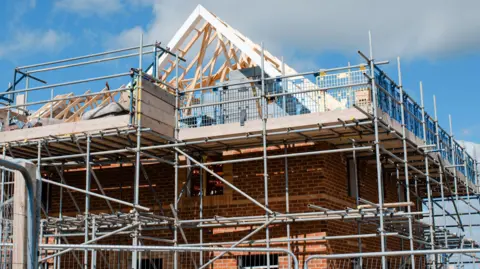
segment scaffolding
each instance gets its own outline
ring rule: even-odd
[[[38,165],[37,179],[45,188],[42,194],[48,196],[52,185],[61,189],[58,213],[50,214],[50,203],[43,204],[38,259],[40,266],[50,265],[54,268],[146,268],[138,261],[147,257],[151,263],[146,267],[153,268],[158,257],[168,257],[168,268],[206,268],[228,253],[246,252],[262,254],[273,252],[288,258],[287,268],[298,268],[297,254],[290,245],[296,242],[310,242],[358,239],[358,254],[311,256],[305,261],[304,268],[315,258],[328,260],[326,268],[446,268],[478,263],[479,244],[467,236],[478,223],[473,223],[472,216],[480,213],[471,200],[478,198],[478,163],[454,137],[451,119],[449,132],[439,126],[435,99],[433,117],[425,111],[422,85],[420,84],[420,104],[404,91],[400,63],[398,58],[398,83],[380,68],[389,62],[374,61],[371,45],[369,57],[359,52],[365,63],[302,73],[283,73],[274,77],[265,75],[266,52],[261,46],[260,73],[243,80],[199,85],[191,89],[181,87],[179,81],[179,62],[184,60],[177,51],[166,48],[157,43],[145,45],[141,39],[139,46],[52,62],[15,68],[13,83],[0,97],[5,102],[1,110],[3,116],[2,136],[3,158],[23,158]],[[301,212],[290,212],[288,182],[301,179],[289,177],[288,158],[314,156],[325,154],[343,154],[354,160],[365,159],[376,165],[378,203],[360,197],[358,186],[354,190],[356,208],[337,209],[311,204]],[[188,191],[189,178],[183,187],[178,176],[182,168],[191,176],[194,169],[198,169],[260,208],[265,214],[229,217],[203,214],[204,186],[198,192],[199,210],[193,218],[180,219],[179,204]],[[36,74],[137,57],[138,65],[127,72],[52,84],[38,78]],[[100,107],[124,102],[125,113],[107,118],[111,123],[121,118],[121,122],[98,130],[81,129],[53,135],[35,128],[60,128],[61,123],[36,127],[39,119],[62,119],[69,123],[89,123],[80,116]],[[264,199],[256,199],[213,170],[212,165],[263,161],[262,183]],[[129,201],[108,196],[102,186],[102,179],[96,175],[96,167],[113,165],[134,168],[133,200]],[[1,223],[0,231],[2,268],[11,268],[12,217],[10,206],[13,198],[11,170],[4,168],[2,172]],[[359,233],[295,238],[290,236],[290,223],[342,221],[355,223]],[[157,128],[142,122],[147,112],[142,110],[148,100],[141,97],[148,95],[147,87],[154,87],[164,100],[172,100],[172,128]],[[164,207],[149,178],[146,166],[152,163],[163,163],[174,167],[173,202],[169,212],[164,212]],[[269,160],[284,159],[285,170],[284,212],[273,211],[269,204]],[[240,240],[231,241],[205,242],[203,237],[206,230],[227,227],[256,227]],[[125,79],[118,89],[112,90],[108,87],[98,92],[55,94],[53,89],[119,78]],[[384,171],[389,171],[395,175],[399,191],[405,193],[405,199],[394,203],[384,203]],[[209,161],[201,156],[246,148],[260,149],[261,156]],[[176,80],[169,81],[158,76],[158,61],[163,57],[171,57]],[[292,145],[325,142],[334,146],[329,149],[288,152]],[[141,203],[141,178],[145,179],[145,188],[152,192],[157,206],[147,207]],[[85,171],[85,186],[79,187],[68,183],[67,171]],[[362,240],[378,239],[381,251],[373,253],[362,251]],[[398,252],[389,250],[387,238],[398,238],[409,247]],[[131,246],[97,243],[121,236],[130,238]],[[272,238],[269,230],[280,225],[286,227],[285,238]],[[95,197],[107,203],[104,212],[97,213],[90,202]],[[277,256],[265,255],[266,268],[278,268]],[[63,215],[63,208],[67,203],[75,208],[76,216]],[[165,231],[165,237],[145,236],[143,231]],[[198,232],[198,243],[188,243],[190,229]],[[25,136],[9,140],[9,132],[23,132]],[[153,53],[153,62],[145,69],[144,60]],[[361,228],[375,225],[376,231],[365,233]],[[264,239],[251,239],[261,231],[266,233]],[[283,150],[284,154],[272,154],[271,147]],[[55,176],[47,176],[45,168],[53,169]],[[32,80],[46,85],[31,87]],[[78,194],[83,195],[85,204],[81,206]],[[275,243],[285,243],[285,249],[279,249]],[[252,262],[241,262],[246,267],[252,268]],[[92,191],[92,180],[99,187]],[[131,210],[118,210],[118,205]],[[461,204],[468,212],[460,212]],[[265,246],[261,248],[245,248],[249,246]],[[353,180],[358,185],[356,171]],[[23,81],[25,88],[17,89]],[[425,210],[414,206],[420,203]],[[19,130],[10,129],[14,124]]]

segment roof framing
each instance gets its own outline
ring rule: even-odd
[[[238,69],[262,65],[262,47],[251,40],[233,28],[201,5],[198,5],[166,46],[172,51],[189,60],[183,66],[178,63],[179,72],[178,77],[180,91],[187,89],[193,89],[210,86],[225,81],[229,72]],[[264,49],[264,71],[270,77],[278,77],[282,75],[294,75],[299,73]],[[333,110],[346,107],[329,94],[322,94],[318,92],[306,92],[304,105],[312,111],[318,111],[320,98],[325,98],[326,105],[323,110]],[[176,78],[174,72],[176,63],[170,54],[162,54],[157,63],[158,77],[175,87]],[[295,80],[302,81],[301,86],[296,85],[290,80],[286,81],[287,91],[296,92],[317,87],[314,83],[302,76],[297,76]],[[213,49],[212,44],[217,44]]]

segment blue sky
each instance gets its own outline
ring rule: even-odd
[[[480,92],[476,82],[480,57],[480,38],[476,30],[480,25],[480,20],[475,12],[479,6],[475,1],[466,1],[461,6],[442,1],[425,1],[411,8],[412,0],[394,4],[373,0],[359,4],[354,1],[347,1],[341,6],[330,1],[305,1],[304,6],[289,2],[265,1],[256,4],[255,11],[249,8],[255,1],[207,1],[101,0],[62,0],[48,1],[21,0],[17,1],[3,1],[0,5],[0,86],[6,88],[13,78],[13,67],[70,57],[138,44],[139,36],[142,32],[147,42],[157,40],[166,43],[199,2],[255,42],[264,42],[266,48],[278,57],[285,56],[286,62],[299,71],[303,71],[360,63],[356,50],[360,49],[366,52],[368,43],[368,30],[372,31],[375,55],[380,60],[392,60],[391,64],[385,67],[391,76],[396,78],[396,56],[402,57],[402,67],[405,89],[419,101],[418,81],[423,80],[426,108],[433,115],[432,94],[437,96],[439,118],[441,125],[448,130],[448,114],[452,114],[455,134],[458,139],[480,143],[480,121],[475,117],[479,111]],[[50,83],[58,82],[65,78],[80,79],[105,72],[109,74],[127,72],[136,62],[107,63],[93,69],[85,68],[56,75],[38,74]],[[375,15],[375,19],[367,14],[370,9]]]

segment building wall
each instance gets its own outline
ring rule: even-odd
[[[290,212],[311,212],[307,205],[313,204],[331,209],[356,208],[355,198],[348,195],[347,157],[343,154],[323,154],[288,158],[289,196]],[[204,197],[204,219],[216,216],[230,217],[237,216],[264,215],[265,211],[226,186],[223,195]],[[260,202],[264,203],[263,161],[223,164],[223,177]],[[96,168],[95,172],[108,196],[128,201],[133,201],[134,166],[124,166],[113,168]],[[357,234],[357,225],[355,221],[314,221],[310,222],[295,222],[290,225],[291,238],[353,234]],[[162,209],[166,215],[172,216],[169,205],[174,202],[174,168],[167,164],[144,165],[145,171],[152,184],[157,198],[163,202]],[[359,252],[359,243],[357,239],[348,240],[330,240],[327,244],[325,240],[291,242],[291,248],[298,256],[301,262],[311,254]],[[285,159],[274,159],[268,161],[268,190],[269,208],[275,212],[285,212]],[[360,159],[358,163],[358,172],[360,196],[372,202],[378,202],[376,171],[376,166],[367,159]],[[204,228],[204,242],[235,241],[245,236],[256,228],[247,226],[220,228]],[[179,215],[181,219],[197,219],[199,212],[199,197],[189,197],[184,193],[179,206]],[[149,187],[146,179],[142,176],[140,187],[140,204],[151,208],[156,214],[161,211],[154,194]],[[69,171],[64,174],[68,184],[81,188],[85,188],[85,171]],[[262,156],[261,149],[249,149],[240,151],[225,152],[222,159],[230,159]],[[396,178],[385,179],[385,202],[398,202]],[[298,145],[287,149],[289,153],[329,149],[334,148],[326,143]],[[378,237],[362,239],[362,251],[380,251],[380,241]],[[95,213],[109,213],[105,200],[91,197],[91,211]],[[73,216],[78,215],[68,194],[63,192],[63,214]],[[285,224],[269,226],[270,238],[285,238],[287,233]],[[50,214],[55,215],[59,207],[59,188],[55,187],[50,190],[51,195]],[[215,268],[232,268],[232,264],[236,264],[236,258],[230,255],[215,262]],[[100,243],[130,244],[131,240],[127,235],[104,240]],[[142,231],[142,235],[172,237],[171,231],[167,229],[160,231]],[[400,250],[402,243],[398,238],[387,238],[387,249]],[[185,229],[189,243],[199,242],[199,230]],[[84,210],[84,194],[73,193],[82,211]],[[371,225],[362,225],[361,229],[362,233],[375,233],[376,227]],[[270,147],[269,155],[284,154],[284,148]],[[179,176],[180,188],[186,181],[186,169],[182,169]],[[312,268],[325,268],[325,261],[312,261]],[[265,230],[254,235],[251,239],[265,239]],[[113,204],[118,211],[126,212],[130,209]],[[271,247],[286,247],[287,243],[272,243]],[[98,188],[92,176],[92,189],[98,193]],[[286,257],[279,257],[279,263],[287,263]],[[159,244],[151,241],[144,241],[144,244]],[[261,243],[254,247],[265,247]],[[405,241],[404,248],[408,246]]]

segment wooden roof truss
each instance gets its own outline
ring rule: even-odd
[[[202,6],[198,5],[167,45],[171,51],[188,60],[186,62],[178,62],[178,79],[180,91],[194,89],[221,84],[228,79],[228,74],[233,70],[257,66],[261,66],[261,46],[255,43],[220,19]],[[157,77],[175,87],[177,78],[175,74],[176,63],[174,57],[168,54],[163,54],[157,62]],[[270,77],[277,77],[282,75],[282,68],[285,75],[291,75],[298,74],[295,70],[265,50],[264,72]],[[311,92],[306,94],[311,99],[304,105],[311,106],[311,111],[319,111],[313,107],[318,105],[318,92]],[[328,109],[335,109],[343,105],[327,94]],[[301,75],[294,79],[303,81],[303,87],[313,89],[316,85]],[[292,91],[301,90],[293,83],[288,81],[287,89]],[[193,97],[189,95],[187,106]]]

